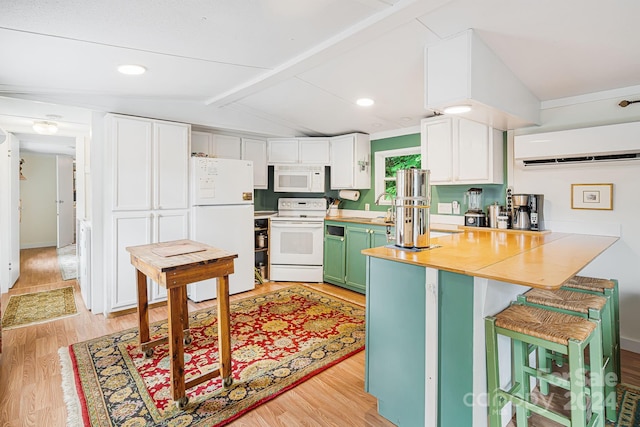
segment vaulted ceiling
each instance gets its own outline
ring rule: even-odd
[[[622,88],[640,91],[640,37],[636,34],[640,3],[635,0],[598,1],[588,0],[541,1],[485,0],[195,0],[183,1],[129,0],[3,0],[0,20],[0,125],[27,134],[31,121],[53,115],[61,125],[61,134],[73,135],[88,122],[88,110],[107,111],[186,122],[198,126],[277,136],[334,135],[355,131],[373,133],[414,126],[432,113],[424,108],[424,48],[472,27],[541,102]],[[141,64],[148,69],[143,76],[125,76],[116,71],[117,65],[128,63]],[[363,108],[354,104],[360,96],[375,99],[373,107]],[[16,99],[45,102],[22,110],[25,102]]]

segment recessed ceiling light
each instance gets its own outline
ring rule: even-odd
[[[449,107],[445,108],[443,112],[446,114],[459,114],[468,112],[472,109],[470,105],[456,105]]]
[[[121,65],[118,67],[118,71],[123,74],[128,75],[140,75],[145,73],[146,72],[146,68],[144,66],[132,64],[124,64],[126,65]]]
[[[357,105],[365,107],[371,106],[375,103],[374,102],[372,99],[368,98],[361,98],[356,101],[356,103]]]
[[[35,122],[34,121],[33,128],[38,134],[51,135],[57,133],[58,127],[57,123],[53,122],[43,121]]]

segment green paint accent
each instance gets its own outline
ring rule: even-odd
[[[461,205],[461,215],[467,210],[467,205],[464,200],[464,194],[470,187],[483,188],[483,204],[487,207],[497,200],[500,204],[505,205],[506,184],[498,185],[460,185],[432,186],[432,213],[437,213],[437,202],[450,202],[457,200]],[[330,190],[330,167],[325,168],[325,189],[325,193],[273,193],[273,166],[268,167],[268,177],[269,181],[267,190],[255,190],[255,210],[277,210],[277,200],[281,197],[323,197],[339,198],[339,190]],[[413,134],[375,140],[371,140],[371,162],[372,186],[374,186],[375,166],[373,161],[376,152],[413,147],[420,147],[422,137],[418,134]],[[389,206],[375,206],[375,188],[360,190],[361,195],[359,201],[352,201],[342,200],[338,209],[365,210],[365,204],[369,204],[372,211],[385,212]],[[506,183],[506,156],[504,156],[504,182]],[[506,131],[503,136],[504,153],[506,153]]]
[[[378,413],[400,427],[424,426],[425,374],[425,268],[417,266],[390,261],[377,258],[367,257],[368,269],[367,277],[366,334],[366,354],[365,389],[379,400]]]
[[[445,271],[438,271],[439,311],[439,373],[438,392],[439,396],[438,419],[438,426],[472,426],[472,406],[465,404],[465,396],[473,391],[473,297],[474,281],[473,277]]]
[[[324,281],[361,293],[365,293],[366,285],[366,258],[360,251],[369,248],[387,245],[387,226],[359,224],[336,221],[325,221],[324,276]],[[330,227],[342,227],[344,232],[342,241],[338,236],[328,235]],[[393,228],[389,228],[390,233],[393,234]]]

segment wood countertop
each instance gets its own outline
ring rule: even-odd
[[[585,235],[553,232],[541,234],[519,233],[490,229],[466,229],[462,232],[431,239],[432,249],[417,251],[385,246],[362,250],[364,255],[410,264],[533,287],[545,289],[557,289],[618,240],[619,237]]]

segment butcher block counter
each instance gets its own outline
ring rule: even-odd
[[[362,250],[367,257],[367,327],[365,389],[378,399],[378,412],[398,426],[487,426],[487,409],[484,318],[505,309],[516,297],[531,288],[557,289],[617,241],[617,237],[585,235],[553,232],[541,233],[518,233],[511,230],[465,229],[461,232],[431,239],[431,249],[417,251],[385,246]],[[510,364],[510,347],[507,341],[499,349],[501,363]],[[510,383],[510,370],[505,364],[503,383]]]
[[[380,247],[365,250],[361,253],[369,256],[469,275],[545,289],[557,289],[567,280],[572,277],[599,255],[617,241],[617,237],[559,233],[536,234],[482,229],[466,230],[462,232],[431,239],[432,249],[417,251],[411,251],[400,248]]]

